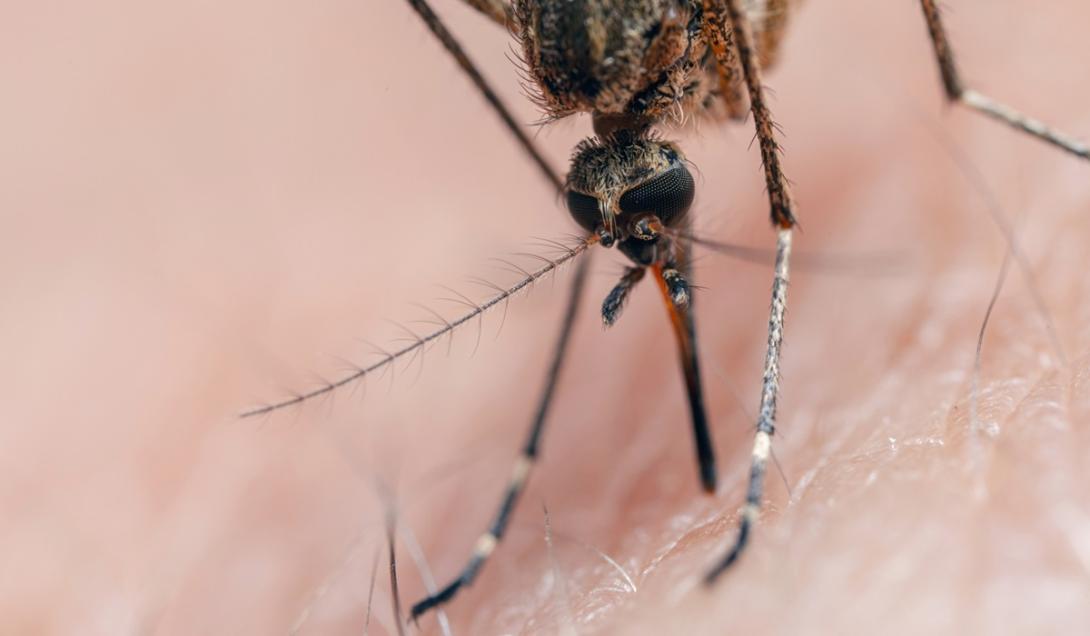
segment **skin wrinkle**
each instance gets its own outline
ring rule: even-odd
[[[233,413],[337,370],[327,352],[363,365],[372,360],[359,336],[388,349],[402,333],[386,322],[432,317],[410,304],[421,301],[450,319],[463,308],[434,301],[442,283],[470,295],[462,276],[489,272],[487,259],[574,230],[557,198],[404,4],[222,2],[213,21],[199,4],[150,5],[126,0],[117,6],[12,7],[0,76],[7,87],[0,154],[2,234],[0,240],[1,437],[0,631],[16,633],[284,634],[331,577],[300,633],[362,634],[372,563],[359,557],[338,571],[362,531],[366,550],[383,545],[383,509],[373,498],[373,475],[396,485],[399,524],[412,528],[439,582],[458,571],[494,512],[540,388],[571,268],[513,301],[500,339],[483,338],[474,355],[475,324],[429,350],[418,382],[404,366],[348,396],[263,421],[238,422]],[[1082,633],[1090,631],[1090,512],[1084,460],[1090,447],[1090,296],[1087,292],[1088,166],[981,117],[947,107],[915,3],[809,2],[790,21],[777,72],[766,75],[804,228],[795,251],[911,250],[911,272],[878,277],[793,272],[784,350],[783,399],[774,447],[795,494],[769,478],[768,501],[749,553],[709,592],[698,581],[732,538],[744,492],[753,425],[710,367],[712,360],[756,409],[771,271],[704,252],[695,280],[698,331],[722,481],[716,497],[703,496],[696,481],[679,368],[661,303],[647,284],[635,290],[623,318],[604,334],[594,310],[615,280],[620,256],[599,249],[541,457],[508,535],[474,586],[447,609],[455,635],[559,631],[538,504],[548,500],[556,552],[579,633]],[[1077,136],[1090,139],[1090,86],[1079,82],[1090,6],[958,0],[948,30],[964,76],[980,89]],[[773,246],[756,147],[747,150],[750,127],[707,123],[667,135],[702,172],[692,213],[699,233],[747,245]],[[980,468],[968,463],[968,390],[976,332],[1006,247],[975,194],[919,121],[920,113],[963,148],[1019,223],[1019,239],[1071,362],[1058,367],[1022,277],[1011,273],[990,323],[982,360],[980,418],[1000,424]],[[505,33],[475,11],[437,0],[436,7],[525,123],[542,116],[521,94]],[[553,123],[535,136],[558,169],[591,126],[586,118]],[[390,633],[388,576],[376,582],[370,632]],[[402,547],[399,573],[404,606],[425,592]],[[619,593],[617,572],[574,541],[596,546],[632,575],[638,591]],[[439,633],[434,617],[426,617],[417,633]]]

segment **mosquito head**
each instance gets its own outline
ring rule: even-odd
[[[569,211],[576,222],[587,230],[598,234],[604,246],[609,247],[616,241],[632,239],[652,241],[658,236],[654,229],[660,224],[667,227],[678,225],[686,215],[695,195],[695,183],[682,154],[672,143],[621,130],[604,138],[593,138],[581,142],[574,153],[566,183],[566,194]]]

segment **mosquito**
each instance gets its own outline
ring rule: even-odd
[[[786,0],[461,0],[512,34],[533,97],[548,121],[583,112],[590,115],[595,135],[577,145],[565,179],[554,170],[426,0],[406,0],[478,90],[546,180],[565,198],[569,214],[582,231],[581,241],[533,271],[522,270],[523,278],[483,303],[471,303],[469,311],[424,335],[413,334],[412,342],[345,377],[289,399],[249,410],[246,416],[263,414],[306,402],[357,381],[423,349],[568,262],[577,261],[554,352],[530,429],[495,517],[477,541],[462,572],[441,589],[411,607],[413,619],[453,599],[461,589],[471,585],[503,537],[535,462],[587,277],[589,258],[578,258],[594,246],[618,249],[631,263],[600,306],[605,326],[616,323],[633,287],[649,275],[659,290],[675,334],[686,389],[700,484],[707,493],[716,491],[717,472],[701,377],[690,278],[692,246],[707,241],[691,235],[689,210],[697,188],[682,150],[660,131],[688,118],[699,117],[719,122],[752,120],[760,151],[772,225],[776,232],[775,259],[765,355],[748,484],[736,535],[704,577],[711,585],[742,556],[759,516],[776,423],[780,364],[796,209],[781,162],[776,125],[769,108],[762,73],[774,66],[794,4]],[[960,78],[935,0],[919,0],[946,96],[950,100],[1087,160],[1090,148],[966,86]]]

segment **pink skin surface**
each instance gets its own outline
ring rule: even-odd
[[[357,391],[263,420],[238,420],[234,412],[340,374],[336,356],[362,362],[375,359],[358,337],[389,347],[428,316],[417,301],[452,317],[462,310],[437,283],[483,300],[489,292],[465,277],[512,282],[487,259],[525,249],[533,236],[560,238],[574,229],[560,203],[403,1],[156,3],[110,3],[27,3],[1,12],[0,352],[0,633],[187,634],[364,633],[373,562],[384,547],[384,497],[419,543],[442,583],[459,570],[496,506],[532,410],[557,327],[569,269],[489,316],[445,343]],[[641,284],[620,323],[603,334],[596,307],[621,270],[621,255],[596,248],[589,287],[539,465],[506,539],[475,585],[446,609],[454,633],[1085,633],[1090,627],[1089,365],[1090,165],[962,110],[945,106],[916,3],[808,2],[794,18],[780,66],[768,78],[803,225],[796,253],[836,253],[856,260],[835,275],[800,269],[792,277],[776,452],[784,474],[769,473],[766,511],[746,558],[712,590],[699,586],[700,577],[733,537],[743,491],[764,346],[770,269],[702,252],[696,267],[698,330],[722,479],[714,498],[699,491],[682,386],[665,314],[651,285]],[[950,1],[949,30],[970,84],[1085,139],[1090,136],[1086,3]],[[756,246],[773,246],[751,126],[705,124],[671,132],[700,171],[695,227],[706,236]],[[524,123],[539,118],[521,92],[504,33],[452,0],[436,3]],[[976,422],[969,414],[974,348],[1006,247],[984,201],[939,139],[958,148],[1011,219],[1034,282],[1012,266],[984,342]],[[558,170],[590,125],[580,116],[539,129],[536,137]],[[368,630],[393,631],[388,575],[378,567]],[[425,592],[404,540],[397,548],[405,607]],[[1043,297],[1067,363],[1051,343],[1030,287]],[[438,633],[436,617],[427,616],[418,631]]]

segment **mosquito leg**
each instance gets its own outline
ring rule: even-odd
[[[775,427],[776,404],[779,386],[779,362],[782,340],[788,281],[788,264],[791,248],[792,233],[790,228],[781,228],[778,235],[776,267],[773,288],[769,324],[768,347],[765,361],[760,410],[751,458],[750,479],[738,533],[734,544],[725,557],[708,572],[706,579],[709,584],[713,582],[736,561],[746,547],[751,529],[759,517],[765,472],[771,451],[771,442]]]
[[[700,480],[705,492],[714,493],[717,482],[717,475],[714,451],[705,410],[696,343],[695,327],[691,305],[688,296],[688,284],[676,264],[668,262],[664,265],[653,266],[656,279],[669,313],[678,344],[679,355],[684,376],[690,409]],[[678,302],[683,289],[684,302]]]
[[[494,21],[501,26],[510,29],[512,22],[512,11],[510,3],[504,0],[462,0],[468,5]]]
[[[728,51],[712,46],[720,67],[736,64],[741,68],[749,99],[762,158],[767,190],[771,207],[771,217],[774,225],[781,228],[789,228],[794,226],[793,204],[791,200],[786,178],[783,173],[780,158],[780,149],[774,135],[775,126],[765,100],[759,63],[753,44],[753,35],[747,18],[740,5],[741,0],[704,0],[706,7],[712,6],[704,12],[705,19],[704,28],[725,41],[733,40],[737,53],[737,62],[732,59]],[[722,11],[727,13],[728,23],[723,23]]]
[[[771,450],[771,439],[774,432],[779,384],[779,367],[786,305],[792,235],[795,220],[792,201],[780,163],[779,148],[774,136],[774,125],[765,100],[759,63],[754,50],[752,30],[739,0],[721,0],[733,31],[748,92],[764,168],[773,224],[778,228],[775,275],[773,282],[768,331],[767,351],[764,364],[760,406],[751,460],[750,479],[738,534],[731,550],[707,575],[707,582],[712,582],[735,562],[746,546],[751,528],[756,523],[760,510],[765,471]]]
[[[538,456],[541,436],[568,347],[575,317],[578,311],[589,268],[589,258],[584,258],[578,265],[570,289],[560,333],[536,414],[520,456],[516,462],[504,496],[491,526],[477,541],[472,555],[459,576],[436,593],[415,604],[410,611],[414,621],[422,614],[433,608],[450,601],[461,588],[470,586],[480,570],[502,538],[516,504],[526,485],[531,470]]]
[[[638,281],[643,278],[645,271],[644,267],[629,267],[625,272],[621,279],[610,292],[603,302],[601,311],[603,322],[606,327],[612,326],[619,317],[627,300],[630,291]]]
[[[719,90],[718,95],[722,97],[727,116],[731,119],[742,121],[750,111],[744,80],[744,73],[740,63],[732,29],[716,27],[723,24],[723,13],[722,0],[703,0],[704,21],[702,25],[704,35],[710,46],[716,62],[714,71],[718,78]],[[761,69],[768,70],[778,61],[778,55],[792,6],[791,0],[747,0],[744,6],[746,13],[752,24],[754,36],[751,41],[757,53]]]
[[[957,70],[952,49],[944,29],[939,10],[934,0],[920,0],[947,98],[953,102],[963,104],[979,112],[983,113],[1084,159],[1090,159],[1090,147],[1066,135],[1051,129],[1041,121],[1027,116],[964,85]]]
[[[748,111],[748,103],[744,87],[743,74],[731,30],[722,28],[723,20],[720,6],[716,0],[703,0],[703,10],[704,20],[702,24],[702,30],[716,61],[716,70],[719,86],[719,93],[724,102],[728,118],[736,120],[743,120]]]
[[[550,184],[558,191],[563,190],[563,181],[548,163],[519,124],[515,120],[510,111],[480,72],[457,40],[431,8],[426,0],[407,0],[413,9],[418,13],[428,27],[458,63],[527,154],[533,160]],[[497,4],[498,0],[467,0],[472,6]]]

